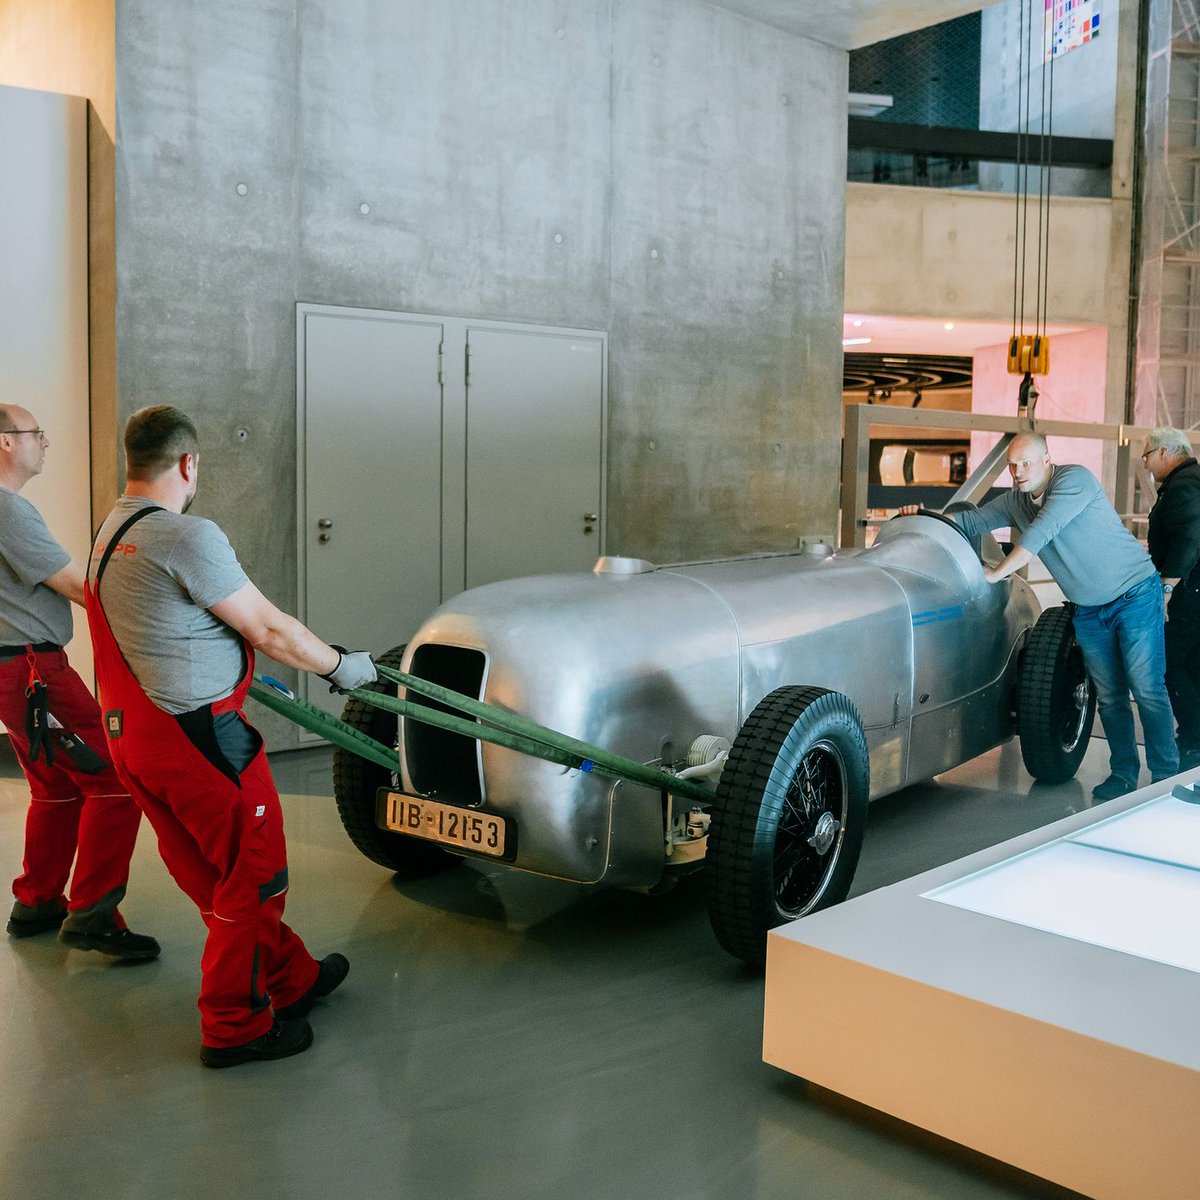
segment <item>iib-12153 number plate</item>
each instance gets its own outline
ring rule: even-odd
[[[380,791],[380,816],[383,827],[415,837],[496,857],[505,857],[508,827],[505,819],[492,814],[445,804],[392,791]]]

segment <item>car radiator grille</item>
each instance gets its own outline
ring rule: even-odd
[[[414,788],[421,794],[449,803],[476,806],[482,803],[482,784],[479,765],[478,742],[474,739],[406,718],[404,740],[406,765]],[[414,652],[410,667],[411,674],[476,699],[481,698],[486,659],[482,652],[455,646],[424,644]],[[459,716],[464,715],[449,707],[427,698],[412,696],[428,707]]]

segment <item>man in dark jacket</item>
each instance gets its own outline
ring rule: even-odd
[[[1187,433],[1171,428],[1155,428],[1147,438],[1141,459],[1159,486],[1158,497],[1149,517],[1148,546],[1154,564],[1162,578],[1166,613],[1166,680],[1176,721],[1181,770],[1200,766],[1200,470]]]

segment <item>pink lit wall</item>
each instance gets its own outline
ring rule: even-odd
[[[1103,328],[1093,328],[1076,333],[1055,335],[1051,340],[1051,369],[1047,376],[1038,378],[1039,398],[1035,412],[1038,420],[1066,420],[1102,423],[1104,419],[1107,331]],[[1020,377],[1007,374],[1007,342],[977,349],[973,358],[972,412],[1015,416]],[[1053,463],[1080,463],[1100,476],[1103,449],[1100,441],[1053,437],[1048,440]],[[997,434],[972,433],[970,465],[972,469],[995,443]],[[996,482],[997,487],[1008,484],[1007,471]]]

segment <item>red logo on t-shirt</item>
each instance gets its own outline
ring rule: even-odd
[[[128,543],[118,543],[114,548],[113,553],[127,556],[137,553],[137,548],[136,544]]]

